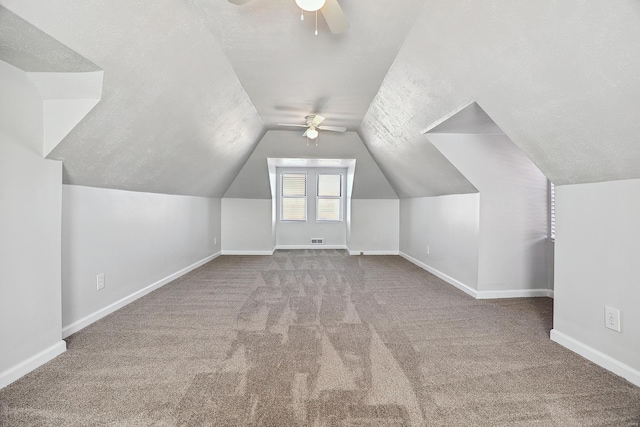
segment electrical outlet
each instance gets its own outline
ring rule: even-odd
[[[430,247],[428,244],[426,247],[426,254],[429,255],[430,255]]]
[[[100,290],[104,288],[105,284],[105,274],[103,273],[97,275],[97,290]]]
[[[605,326],[610,329],[619,332],[621,331],[620,318],[620,310],[605,305]]]
[[[214,237],[214,245],[217,245],[217,237]]]

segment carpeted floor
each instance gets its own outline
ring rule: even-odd
[[[398,256],[348,256],[344,251],[279,251],[273,256],[222,256],[71,336],[65,354],[0,391],[0,424],[12,426],[361,426],[508,426],[515,425],[640,426],[640,389],[550,341],[548,335],[552,325],[552,299],[542,298],[477,301]]]

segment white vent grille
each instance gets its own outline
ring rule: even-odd
[[[312,238],[311,240],[311,244],[323,244],[323,238]]]

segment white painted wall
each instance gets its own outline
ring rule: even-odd
[[[65,336],[107,314],[113,309],[158,286],[198,263],[211,257],[220,252],[221,227],[221,199],[148,193],[65,185],[63,191],[62,275],[63,279],[62,295],[63,321]],[[96,290],[96,274],[105,273],[105,289]]]
[[[61,268],[61,214],[62,170],[61,163],[42,159],[42,136],[43,108],[42,99],[24,72],[0,60],[0,242],[0,388],[6,385],[64,351],[66,347],[61,338]]]
[[[587,184],[556,186],[555,294],[553,339],[626,378],[640,386],[640,277],[638,270],[640,255],[640,180],[627,180]],[[604,310],[605,304],[621,310],[621,333],[604,328]]]
[[[467,292],[473,295],[477,288],[478,272],[480,195],[477,193],[406,199],[400,199],[400,213],[399,242],[401,254],[415,263],[427,269]],[[430,248],[427,255],[427,244]]]
[[[530,290],[536,290],[541,296],[549,289],[548,270],[548,222],[547,179],[519,148],[504,134],[427,134],[429,139],[480,192],[480,230],[477,291],[485,293],[479,297],[498,297],[505,291],[531,295]]]
[[[399,199],[351,199],[351,229],[348,238],[348,248],[353,255],[362,252],[366,254],[397,254],[399,250],[400,204]]]
[[[226,254],[271,254],[276,245],[275,234],[272,234],[272,201],[263,199],[245,199],[223,198],[222,203],[222,251]],[[399,246],[399,200],[395,199],[352,199],[352,216],[351,235],[348,246],[351,251],[359,253],[361,251],[368,253],[397,253]],[[316,233],[327,234],[320,228],[316,228],[312,231],[313,237],[323,237]],[[293,244],[297,244],[299,240],[293,240]]]
[[[271,254],[275,247],[275,236],[272,224],[272,199],[248,199],[222,198],[222,248],[223,254]],[[268,176],[263,179],[268,180]]]

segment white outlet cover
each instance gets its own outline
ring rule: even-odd
[[[620,316],[620,310],[609,306],[605,306],[605,327],[613,330],[621,333]]]
[[[104,273],[102,273],[97,275],[97,290],[100,290],[104,288],[105,284],[105,277]]]

